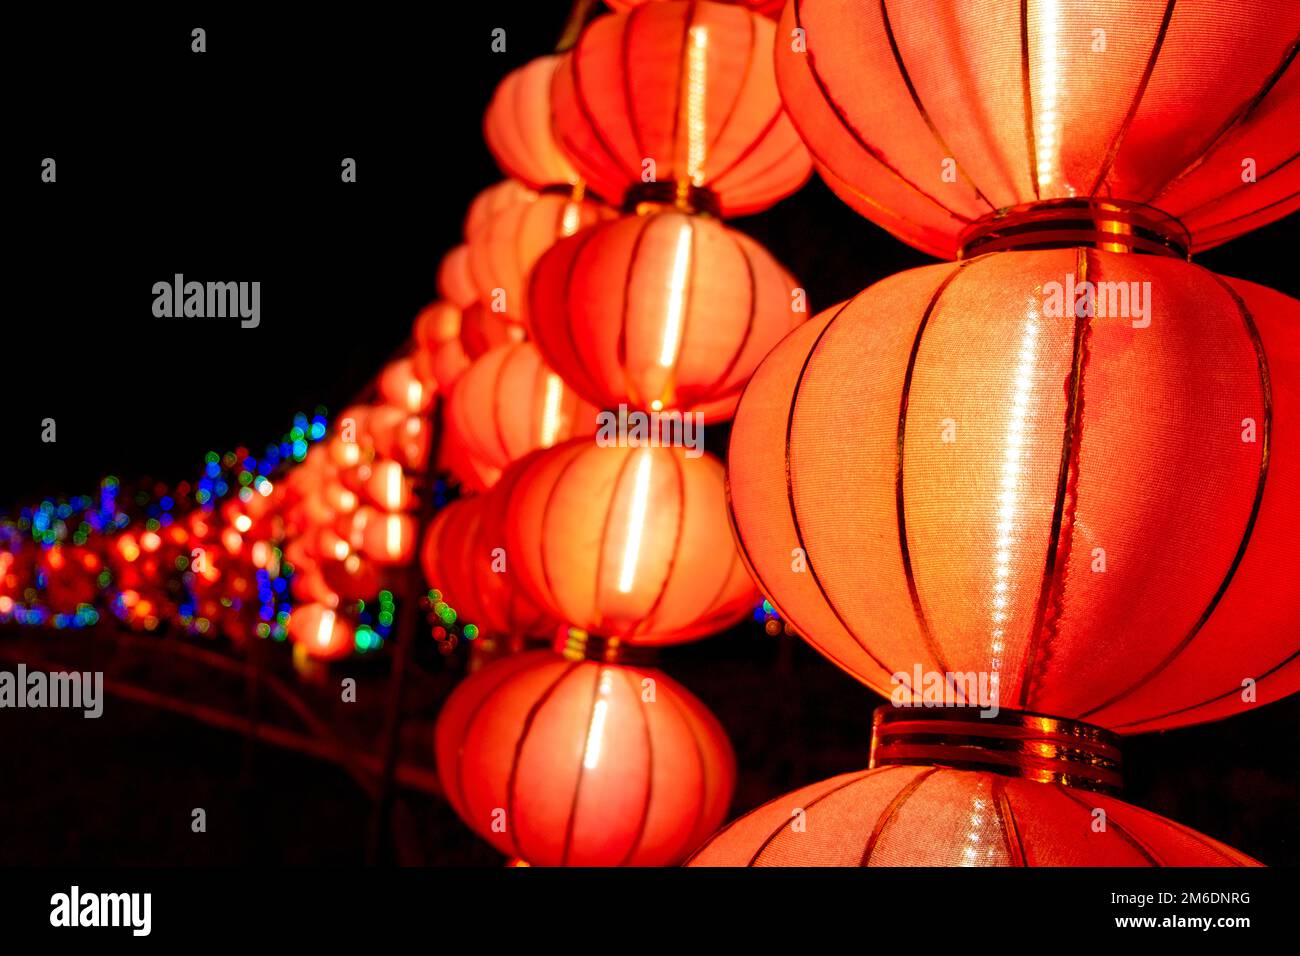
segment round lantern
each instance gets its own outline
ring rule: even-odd
[[[478,301],[478,293],[469,269],[469,251],[467,245],[463,244],[455,247],[446,254],[439,265],[436,282],[439,295],[457,308],[463,310]]]
[[[499,212],[514,205],[532,202],[539,195],[536,191],[513,179],[506,179],[482,190],[470,203],[463,226],[464,235],[467,241],[474,237]]]
[[[432,404],[436,395],[436,390],[432,384],[421,380],[417,374],[413,361],[409,357],[392,361],[380,372],[379,389],[384,401],[393,406],[403,409],[411,414],[421,414],[428,411]]]
[[[538,263],[530,284],[530,314],[534,337],[546,360],[579,394],[603,409],[625,404],[638,409],[699,411],[709,420],[730,417],[743,386],[763,356],[806,316],[803,290],[758,242],[710,218],[666,210],[598,224],[556,244]]]
[[[458,336],[461,322],[461,309],[452,303],[444,301],[435,301],[423,308],[417,315],[413,323],[413,337],[419,349],[429,353],[435,352],[438,346]]]
[[[465,822],[501,852],[541,866],[662,866],[679,862],[719,825],[728,810],[735,779],[735,760],[724,730],[700,701],[667,675],[651,668],[583,659],[571,660],[539,650],[495,661],[465,680],[450,697],[439,718],[435,733],[438,773],[450,803]]]
[[[905,241],[945,259],[958,256],[962,230],[1009,207],[1051,199],[1103,198],[1148,204],[1180,218],[1192,234],[1195,250],[1213,246],[1300,208],[1300,123],[1300,68],[1294,60],[1300,8],[1266,3],[1126,4],[1102,11],[1086,0],[1003,0],[970,8],[936,0],[908,4],[905,12],[875,0],[800,0],[787,4],[777,31],[776,71],[791,117],[832,189],[852,207]]]
[[[292,640],[304,649],[309,656],[326,660],[333,660],[351,655],[355,649],[355,636],[353,627],[333,609],[320,604],[306,604],[293,609],[289,623],[289,633]]]
[[[431,438],[429,426],[425,416],[409,414],[403,409],[386,405],[375,406],[366,423],[366,431],[378,457],[392,459],[415,471],[422,471],[428,455]]]
[[[477,289],[480,303],[476,308],[486,310],[514,323],[523,323],[527,316],[527,286],[529,274],[538,258],[560,239],[570,236],[587,226],[614,215],[614,210],[593,200],[576,199],[554,194],[531,195],[503,207],[487,218],[483,225],[468,239],[471,273]]]
[[[458,352],[446,351],[449,343],[441,347],[439,355],[431,365],[435,378],[449,375],[455,380],[464,369],[458,365],[461,355],[465,357],[467,365],[494,347],[522,341],[526,338],[525,327],[502,312],[494,310],[483,303],[478,303],[464,311],[459,338],[460,348]]]
[[[454,429],[448,429],[444,431],[439,450],[439,469],[450,472],[465,493],[480,493],[492,487],[501,476],[501,470],[481,461],[466,448],[458,432]]]
[[[489,467],[500,469],[532,449],[549,447],[577,435],[589,435],[596,430],[597,409],[581,400],[545,362],[532,342],[498,346],[477,359],[459,379],[448,405],[446,423],[456,431],[468,452]]]
[[[535,189],[562,184],[572,186],[578,182],[578,176],[571,163],[555,142],[551,124],[552,113],[550,95],[553,75],[560,57],[551,55],[540,57],[508,74],[497,87],[484,117],[484,131],[486,143],[503,172]]]
[[[923,766],[891,765],[837,776],[779,797],[729,824],[689,859],[688,866],[906,866],[1103,866],[1116,867],[1177,866],[1223,867],[1259,865],[1251,858],[1207,836],[1110,796],[979,771]]]
[[[503,535],[492,536],[487,518],[491,510],[504,508],[505,500],[497,497],[495,488],[488,496],[459,499],[440,511],[425,536],[421,554],[422,566],[430,587],[441,591],[445,601],[457,610],[459,622],[477,625],[481,636],[509,638],[551,634],[557,625],[555,619],[542,610],[514,580]]]
[[[436,382],[438,390],[445,395],[450,394],[456,381],[471,362],[459,335],[455,338],[443,343],[428,357],[428,371]]]
[[[592,21],[556,70],[552,96],[557,138],[590,188],[613,204],[631,207],[643,200],[679,202],[733,216],[762,210],[799,188],[810,173],[810,159],[781,105],[772,65],[774,23],[739,6],[684,1],[654,3]]]
[[[928,675],[979,674],[996,683],[1000,707],[1075,718],[1127,733],[1213,720],[1300,688],[1300,588],[1300,553],[1294,546],[1300,471],[1300,303],[1261,287],[1221,277],[1177,259],[1077,248],[1003,253],[900,273],[793,332],[759,367],[737,410],[729,458],[729,489],[738,539],[759,585],[789,623],[832,660],[883,694],[919,695]]]
[[[521,584],[559,619],[594,635],[639,644],[672,644],[720,630],[742,618],[756,603],[755,589],[740,560],[728,525],[721,463],[710,455],[675,446],[604,447],[583,437],[537,454],[522,471],[510,500],[507,521],[508,551]]]

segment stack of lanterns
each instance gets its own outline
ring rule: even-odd
[[[474,591],[497,628],[558,632],[553,648],[514,655],[477,670],[449,699],[435,732],[438,767],[453,806],[469,825],[505,853],[533,865],[664,865],[680,861],[725,819],[735,781],[734,755],[719,722],[687,690],[650,664],[653,650],[724,629],[749,613],[758,599],[729,531],[722,463],[703,449],[700,425],[730,417],[745,383],[767,351],[806,317],[802,289],[762,246],[724,224],[720,218],[765,208],[802,185],[811,163],[782,109],[771,63],[775,24],[745,8],[714,3],[662,2],[595,19],[568,52],[532,63],[504,79],[487,117],[487,138],[501,166],[525,184],[495,187],[476,201],[466,228],[470,269],[479,289],[478,310],[504,303],[505,320],[478,325],[503,330],[500,343],[479,354],[456,383],[446,417],[479,473],[500,474],[487,495],[448,507],[425,540],[425,564],[430,577]],[[594,204],[566,214],[546,197],[558,185],[574,197],[598,194],[622,212]],[[450,293],[457,267],[449,258],[442,269]],[[461,346],[470,354],[481,344],[461,334]],[[633,105],[622,90],[647,91]]]
[[[860,0],[795,0],[784,11],[776,65],[784,97],[825,178],[848,203],[910,243],[958,262],[909,271],[880,282],[786,338],[755,374],[737,413],[728,465],[735,530],[757,582],[788,621],[831,660],[895,702],[877,711],[870,768],[788,794],[732,824],[695,856],[696,865],[1239,865],[1253,862],[1212,840],[1112,798],[1120,783],[1119,736],[1220,718],[1300,689],[1298,640],[1300,556],[1291,541],[1300,471],[1300,302],[1188,264],[1187,255],[1275,218],[1298,205],[1300,72],[1293,66],[1299,14],[1166,4],[1101,23],[1092,4],[1031,2],[962,15],[943,3],[882,4]],[[1077,67],[1106,46],[1104,70]],[[1021,74],[1023,91],[1002,81]]]

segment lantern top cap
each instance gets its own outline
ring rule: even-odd
[[[1156,255],[1190,259],[1191,236],[1185,226],[1175,217],[1151,206],[1123,200],[1081,197],[1038,201],[999,209],[970,223],[959,236],[959,258],[967,259],[990,252],[1060,248],[1084,246],[1118,252]]]

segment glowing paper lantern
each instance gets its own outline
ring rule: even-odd
[[[459,335],[457,337],[438,346],[429,359],[428,369],[436,383],[439,391],[446,395],[450,394],[459,377],[469,365],[470,358],[466,351]]]
[[[512,494],[506,519],[509,554],[521,584],[558,618],[592,634],[638,644],[672,644],[725,628],[746,614],[756,601],[753,585],[736,552],[727,520],[721,463],[707,453],[693,458],[681,447],[601,447],[586,439],[577,439],[538,454],[525,467]]]
[[[460,333],[460,352],[448,352],[443,358],[446,364],[444,371],[440,372],[437,362],[432,365],[435,377],[448,372],[458,378],[457,365],[462,354],[466,359],[466,365],[497,346],[524,341],[527,333],[522,325],[502,312],[495,311],[480,302],[466,310],[463,317]]]
[[[442,301],[435,301],[423,308],[417,315],[414,321],[412,333],[418,348],[431,354],[442,344],[458,336],[461,322],[461,309],[450,302]]]
[[[465,449],[488,467],[500,469],[532,449],[549,447],[578,435],[591,435],[596,429],[597,409],[580,399],[544,361],[532,342],[498,346],[477,359],[459,379],[448,404],[446,420],[449,428],[456,431]]]
[[[538,195],[536,191],[513,179],[506,179],[483,190],[470,203],[463,226],[464,235],[467,241],[472,238],[501,211],[515,205],[528,203],[534,201]]]
[[[423,381],[417,376],[414,364],[410,358],[403,358],[392,362],[380,373],[379,390],[385,401],[412,414],[419,414],[429,411],[436,395],[436,390],[431,383]]]
[[[333,660],[348,656],[355,651],[355,634],[352,625],[334,610],[321,604],[306,604],[294,609],[290,617],[289,632],[291,639],[311,657],[327,660]]]
[[[735,778],[734,756],[721,725],[692,694],[661,671],[625,664],[566,659],[546,650],[521,654],[492,663],[465,680],[451,696],[440,715],[435,734],[439,778],[454,809],[468,825],[502,852],[542,866],[650,866],[675,864],[719,825],[729,806]],[[504,833],[493,825],[505,810]]]
[[[1128,734],[1215,719],[1244,709],[1243,680],[1266,702],[1300,689],[1300,588],[1300,553],[1294,546],[1300,471],[1300,303],[1259,286],[1222,278],[1177,259],[1080,249],[1003,252],[955,264],[911,270],[884,280],[794,332],[761,364],[737,411],[729,457],[729,488],[738,539],[758,583],[787,621],[829,658],[881,693],[912,687],[914,672],[996,674],[1001,707],[1079,719]],[[1117,312],[1121,290],[1146,299],[1146,319]],[[1069,285],[1098,282],[1090,316],[1085,293]]]
[[[689,866],[1199,866],[1214,867],[1259,865],[1249,857],[1205,835],[1110,796],[984,772],[935,767],[892,765],[834,777],[782,796],[727,825],[690,859]],[[1098,829],[1099,811],[1104,812],[1104,829]]]
[[[503,172],[535,189],[562,184],[572,186],[579,178],[571,163],[555,142],[551,126],[552,113],[550,95],[553,75],[560,57],[552,55],[540,57],[506,75],[495,91],[484,118],[484,131],[486,143]]]
[[[787,4],[777,31],[776,66],[781,91],[796,126],[830,185],[847,203],[906,242],[946,259],[957,256],[963,229],[1003,208],[1044,200],[1092,197],[1147,204],[1180,218],[1192,233],[1194,250],[1207,248],[1280,217],[1300,205],[1300,69],[1294,62],[1300,7],[1263,2],[1099,5],[1081,0],[1036,0],[968,5],[936,0],[801,0]]]
[[[781,105],[772,65],[774,23],[743,8],[710,2],[660,2],[594,20],[556,71],[552,95],[557,139],[591,189],[615,205],[632,206],[643,200],[676,201],[694,208],[713,208],[726,217],[759,211],[798,189],[810,173],[810,159]]]
[[[487,218],[483,225],[468,239],[470,268],[481,305],[476,308],[516,323],[523,323],[527,316],[527,279],[537,259],[557,242],[596,222],[614,216],[613,210],[599,202],[550,194],[531,195],[503,207]]]
[[[431,438],[427,418],[423,416],[409,414],[403,409],[385,405],[375,407],[366,424],[366,430],[378,456],[395,460],[413,471],[422,471],[427,458]]]
[[[463,244],[455,247],[446,254],[440,263],[437,275],[437,288],[440,296],[456,307],[463,310],[474,304],[478,299],[478,293],[469,268],[469,247]]]
[[[762,357],[806,315],[802,289],[760,244],[712,219],[669,210],[599,224],[560,242],[538,262],[531,281],[531,318],[534,337],[546,360],[584,398],[605,409],[624,404],[640,409],[700,411],[709,419],[729,417],[745,383]]]

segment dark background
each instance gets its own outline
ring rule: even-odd
[[[494,2],[406,7],[313,8],[277,18],[223,7],[138,15],[6,14],[9,119],[3,160],[7,243],[0,485],[0,512],[49,494],[90,492],[104,474],[176,481],[197,476],[204,452],[276,440],[297,412],[324,403],[333,414],[352,398],[406,337],[415,311],[435,296],[435,269],[442,254],[458,242],[463,213],[476,192],[501,178],[482,142],[481,117],[495,84],[509,70],[552,49],[563,28],[567,2]],[[239,738],[141,707],[111,702],[116,720],[86,721],[49,713],[6,720],[0,735],[0,862],[357,861],[364,832],[367,803],[340,772],[306,758],[274,754],[234,788],[243,760]],[[737,813],[804,783],[865,765],[873,697],[797,641],[771,639],[749,623],[722,638],[670,652],[665,666],[716,710],[735,740],[742,770]],[[1300,704],[1294,699],[1224,723],[1135,739],[1127,745],[1127,799],[1200,829],[1272,864],[1300,863],[1295,811]],[[733,223],[762,241],[807,286],[813,308],[822,309],[886,275],[930,261],[851,212],[816,181],[766,214]],[[262,326],[243,330],[237,320],[160,320],[151,316],[152,284],[179,272],[199,280],[261,280]],[[1206,267],[1298,295],[1295,216],[1197,258]],[[436,863],[495,863],[496,855],[468,834],[444,806],[414,798],[423,858]],[[199,847],[157,808],[189,802],[197,790],[242,822]],[[58,161],[58,184],[39,182],[45,155]],[[357,159],[358,183],[340,183],[340,161]],[[194,26],[207,29],[207,53],[189,52]],[[507,30],[507,53],[489,52],[492,28]],[[58,422],[57,444],[39,441],[46,416]]]

